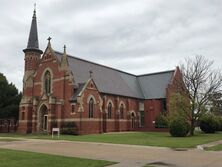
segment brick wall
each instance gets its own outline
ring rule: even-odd
[[[108,94],[100,93],[97,89],[92,77],[89,79],[81,93],[81,96],[75,105],[71,103],[70,99],[74,93],[74,81],[70,77],[76,78],[70,74],[68,69],[61,67],[60,63],[54,55],[50,48],[47,48],[42,58],[38,60],[38,63],[34,63],[34,67],[37,69],[32,75],[33,85],[29,83],[29,86],[24,86],[23,99],[20,105],[19,132],[30,133],[40,132],[41,128],[39,127],[40,123],[41,109],[43,105],[47,107],[48,123],[48,132],[50,132],[52,127],[52,122],[57,122],[57,126],[61,127],[62,123],[71,121],[76,123],[78,130],[80,134],[98,133],[118,131],[138,130],[149,129],[155,129],[153,122],[158,115],[163,111],[162,99],[143,100],[132,98]],[[181,75],[178,68],[171,82],[166,89],[167,103],[167,109],[169,106],[169,96],[176,90],[177,79],[181,79]],[[44,94],[43,81],[43,76],[47,69],[50,72],[52,85],[51,90],[51,94],[48,95]],[[145,124],[141,129],[139,126],[140,122],[139,111],[139,102],[144,102]],[[89,119],[89,101],[90,97],[94,99],[93,113],[93,117]],[[112,109],[111,118],[108,117],[108,106],[110,102],[112,105]],[[123,118],[120,117],[120,109],[121,103],[123,106]],[[72,105],[74,105],[74,112],[73,109]]]

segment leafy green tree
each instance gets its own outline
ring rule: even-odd
[[[18,119],[19,108],[19,104],[21,99],[21,93],[19,93],[17,88],[16,88],[14,84],[11,83],[9,84],[5,76],[1,73],[0,74],[0,119],[7,118],[13,118]]]
[[[191,107],[189,99],[187,95],[185,94],[184,94],[177,92],[178,93],[173,93],[170,97],[170,111],[169,116],[170,120],[173,120],[175,118],[180,117],[187,121],[189,123],[190,123],[192,119],[191,114]]]

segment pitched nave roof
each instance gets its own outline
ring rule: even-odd
[[[75,83],[84,83],[88,80],[90,76],[89,71],[92,71],[92,77],[100,93],[104,93],[130,97],[142,99],[155,99],[166,98],[166,89],[172,78],[174,73],[174,70],[142,75],[135,75],[128,73],[109,67],[92,62],[82,59],[68,55],[68,60],[70,68],[73,72]],[[60,61],[63,53],[55,51],[55,54]]]

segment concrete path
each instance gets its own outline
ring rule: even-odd
[[[220,141],[216,141],[208,143],[202,145],[198,145],[197,148],[203,150],[206,148],[215,146],[219,144],[222,144],[222,140],[218,140]]]
[[[83,142],[61,141],[31,139],[27,139],[23,141],[4,142],[0,142],[0,148],[12,149],[17,150],[23,150],[28,151],[45,153],[75,157],[80,157],[85,158],[105,160],[120,162],[121,163],[111,166],[116,167],[140,167],[148,163],[157,164],[153,166],[162,166],[185,167],[222,167],[222,152],[217,152],[205,151],[194,149],[179,151],[174,150],[167,148],[140,146],[129,145],[115,144],[93,143]]]

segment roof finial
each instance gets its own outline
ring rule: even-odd
[[[48,40],[48,47],[51,47],[51,39],[53,39],[49,36],[47,40]]]
[[[49,44],[51,39],[53,39],[49,36],[47,40],[48,40]]]
[[[64,53],[66,56],[66,45],[64,45]]]
[[[68,66],[69,66],[66,52],[66,45],[64,45],[64,50],[61,61],[61,65],[62,69],[68,70]]]

